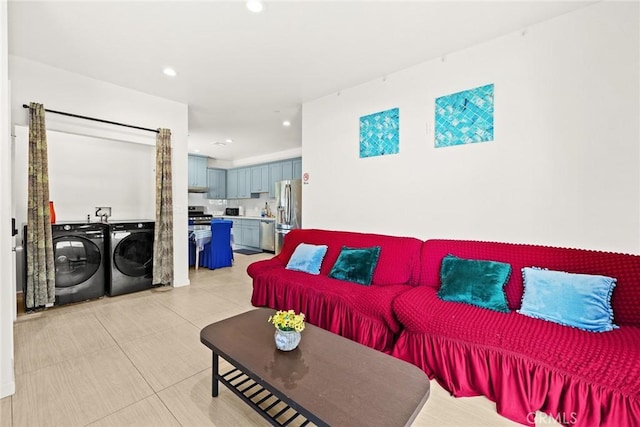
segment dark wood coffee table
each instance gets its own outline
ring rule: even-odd
[[[252,407],[273,425],[305,425],[312,423],[321,426],[382,426],[389,427],[410,425],[428,398],[430,389],[428,377],[415,366],[332,333],[308,324],[303,332],[300,347],[290,352],[281,352],[275,348],[273,326],[267,320],[276,310],[260,308],[212,324],[201,330],[201,342],[213,351],[213,364],[212,396],[218,396],[218,380]],[[219,373],[219,355],[234,367],[225,373]]]

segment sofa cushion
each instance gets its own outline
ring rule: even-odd
[[[286,269],[299,271],[315,275],[319,275],[322,262],[327,250],[327,245],[313,245],[301,243],[297,247],[286,265]]]
[[[358,248],[381,246],[381,253],[372,280],[372,285],[385,285],[403,283],[417,284],[420,270],[419,262],[421,249],[423,242],[415,238],[351,232],[310,229],[297,229],[291,231],[285,236],[283,248],[277,258],[285,265],[299,243],[320,244],[328,245],[328,249],[321,267],[320,275],[327,276],[338,257],[343,246]]]
[[[612,323],[613,311],[610,305],[610,300],[615,284],[615,279],[607,276],[576,274],[527,267],[523,269],[524,284],[525,288],[521,308],[517,311],[521,314],[593,332],[606,332],[618,327]]]
[[[328,276],[335,279],[347,281],[369,286],[372,280],[373,274],[377,264],[381,250],[379,246],[368,248],[351,248],[344,246],[341,251]]]
[[[503,312],[509,312],[503,289],[511,273],[511,268],[509,264],[491,261],[463,259],[450,255],[443,257],[440,273],[441,285],[437,295],[444,301],[467,303],[491,310]]]
[[[426,241],[422,247],[420,284],[438,288],[439,281],[440,260],[449,253],[460,257],[476,259],[485,259],[509,263],[514,271],[521,271],[523,267],[540,266],[550,269],[575,273],[601,275],[617,278],[617,282],[611,301],[614,313],[614,320],[617,325],[629,325],[640,326],[640,287],[637,282],[640,277],[640,256],[580,249],[574,249],[494,242],[486,242],[436,239]],[[505,291],[510,309],[514,310],[520,308],[523,291],[522,274],[512,274],[505,287]]]

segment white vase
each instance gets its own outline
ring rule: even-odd
[[[274,336],[275,340],[276,348],[282,351],[290,351],[295,349],[298,345],[301,339],[301,334],[297,331],[283,331],[276,328]]]

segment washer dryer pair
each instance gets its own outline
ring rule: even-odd
[[[93,223],[88,224],[74,223],[62,223],[52,224],[52,232],[55,272],[55,305],[63,305],[102,297],[106,294],[112,296],[148,289],[152,286],[154,225],[154,221],[123,221],[111,224]],[[26,271],[23,289],[26,293]],[[25,241],[28,227],[24,226]],[[26,259],[24,263],[26,269]]]

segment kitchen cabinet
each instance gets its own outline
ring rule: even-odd
[[[269,184],[269,165],[259,165],[251,168],[251,193],[255,193],[268,192]]]
[[[293,159],[293,179],[301,179],[302,177],[302,162],[301,158],[297,159]]]
[[[201,156],[192,155],[188,155],[188,187],[193,188],[207,188],[207,164],[208,162],[207,157]]]
[[[234,245],[240,245],[255,248],[259,248],[259,224],[260,220],[248,219],[233,219],[233,226],[231,230],[232,232]]]
[[[282,181],[282,167],[280,163],[274,163],[269,165],[269,196],[273,198],[275,195],[275,182]]]
[[[207,169],[208,179],[208,188],[207,199],[225,199],[227,195],[226,170],[222,169],[209,168]]]
[[[242,220],[242,235],[243,245],[250,247],[259,248],[259,220],[248,220],[244,219],[246,220]]]
[[[227,170],[226,179],[226,199],[240,199],[257,198],[259,193],[264,193],[268,192],[270,197],[275,197],[275,183],[279,181],[293,179],[301,179],[302,171],[302,165],[301,158],[287,160],[249,167],[232,169]]]
[[[251,198],[251,168],[242,168],[238,170],[238,177],[237,184],[238,188],[237,193],[237,198]]]
[[[288,160],[272,163],[269,166],[269,197],[275,197],[275,183],[282,180],[301,179],[302,171],[302,166],[301,157],[296,159]]]
[[[226,197],[229,199],[233,199],[238,198],[238,169],[231,169],[227,171],[227,193]]]
[[[280,162],[282,166],[282,180],[288,180],[293,179],[293,161],[291,160],[288,160]]]
[[[227,169],[227,192],[226,199],[239,199],[252,198],[252,193],[257,193],[252,190],[252,173],[254,168],[248,168]]]

